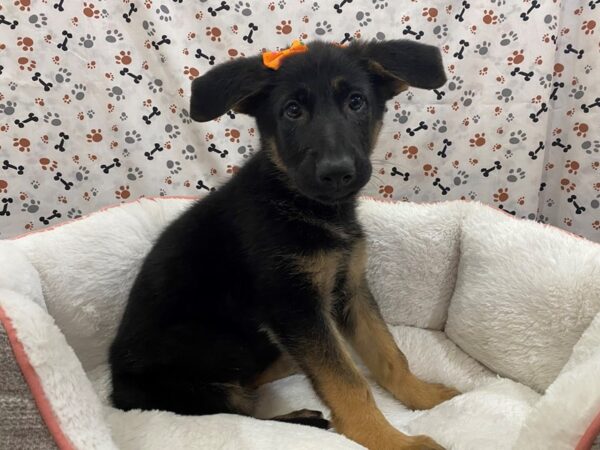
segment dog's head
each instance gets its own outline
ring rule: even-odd
[[[216,67],[192,83],[190,114],[193,119],[199,121],[211,120],[231,110],[255,116],[265,149],[276,165],[289,179],[291,185],[307,197],[325,203],[341,202],[352,197],[368,182],[372,170],[369,158],[379,132],[386,101],[411,86],[427,89],[439,88],[446,80],[439,50],[435,47],[404,40],[377,42],[353,43],[346,47],[318,42],[308,43],[308,50],[285,58],[277,70],[266,67],[261,57],[239,58]]]

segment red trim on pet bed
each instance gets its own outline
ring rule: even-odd
[[[597,416],[593,420],[576,446],[575,450],[590,450],[596,438],[600,436],[600,411]]]
[[[64,450],[75,450],[75,448],[68,438],[63,432],[51,405],[46,396],[37,373],[31,364],[23,345],[18,338],[15,330],[10,319],[2,307],[0,307],[0,322],[5,329],[13,352],[16,360],[25,379],[40,413],[48,429],[59,449]]]

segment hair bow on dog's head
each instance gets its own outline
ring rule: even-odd
[[[263,64],[267,67],[271,69],[275,70],[279,69],[282,61],[287,57],[294,54],[306,52],[308,49],[308,47],[298,40],[294,40],[289,48],[279,51],[265,52],[262,54]]]

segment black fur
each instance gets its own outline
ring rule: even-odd
[[[228,183],[193,206],[164,230],[147,257],[133,286],[120,327],[110,351],[113,388],[112,399],[115,407],[168,410],[183,414],[209,414],[222,412],[251,414],[252,381],[279,356],[283,347],[309,375],[311,371],[302,356],[309,346],[327,345],[327,327],[322,299],[305,275],[296,270],[296,258],[336,250],[348,255],[363,233],[355,215],[356,195],[372,174],[369,157],[376,140],[386,101],[408,85],[427,88],[439,87],[446,81],[438,49],[404,40],[379,43],[353,44],[345,48],[316,42],[308,44],[309,51],[286,59],[279,70],[265,69],[259,57],[239,59],[217,67],[192,83],[191,114],[195,120],[210,120],[233,108],[255,116],[263,147]],[[341,263],[337,275],[338,281],[345,278],[345,266]],[[342,311],[341,297],[330,311]]]

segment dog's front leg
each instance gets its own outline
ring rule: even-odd
[[[286,307],[274,314],[267,327],[273,339],[288,352],[309,378],[316,392],[332,412],[332,422],[337,431],[372,450],[395,450],[404,449],[439,450],[443,448],[426,436],[408,436],[401,433],[391,426],[376,406],[372,394],[366,381],[356,368],[344,345],[343,340],[332,318],[322,307],[323,303],[315,300],[318,295],[314,292],[296,291],[281,293]]]
[[[348,286],[344,316],[340,318],[341,328],[345,336],[351,343],[378,383],[390,392],[399,400],[408,407],[412,409],[428,409],[459,394],[456,390],[440,384],[428,383],[417,378],[410,370],[406,357],[397,346],[382,317],[368,286],[364,273],[355,285]]]

